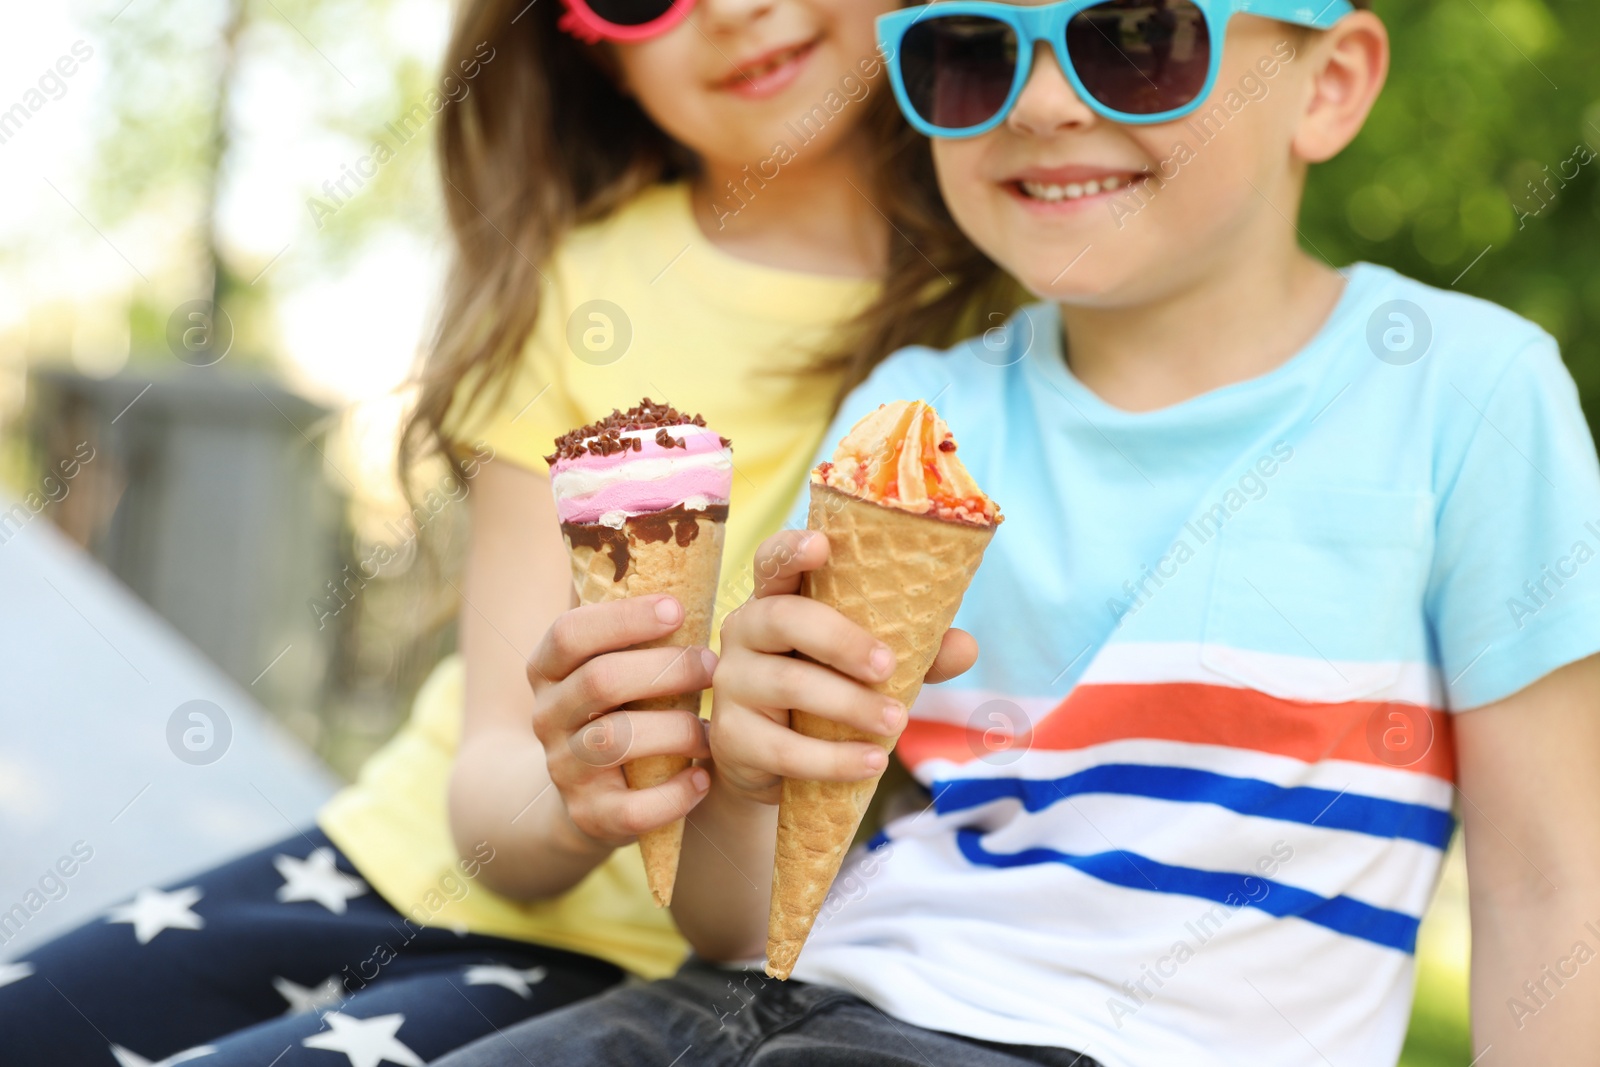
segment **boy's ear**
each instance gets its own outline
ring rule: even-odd
[[[1291,146],[1296,156],[1308,163],[1321,163],[1335,156],[1354,139],[1363,126],[1386,81],[1390,59],[1390,44],[1385,24],[1371,11],[1357,11],[1345,17],[1332,28],[1314,35],[1308,50],[1311,74],[1307,88],[1306,105]]]

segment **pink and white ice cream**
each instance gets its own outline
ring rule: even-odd
[[[573,432],[550,460],[550,484],[555,492],[555,508],[563,523],[608,526],[617,531],[630,518],[680,507],[695,513],[726,506],[733,487],[733,452],[725,439],[670,408],[658,408],[647,401],[641,406]]]
[[[705,426],[704,420],[646,400],[628,412],[615,411],[602,421],[573,431],[557,441],[557,452],[548,458],[558,514],[563,525],[597,525],[620,530],[628,519],[681,508],[691,512],[725,513],[732,489],[733,467],[730,443]]]

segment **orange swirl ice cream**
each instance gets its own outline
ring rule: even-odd
[[[947,520],[993,526],[1002,521],[999,510],[975,483],[958,457],[953,435],[931,405],[921,401],[888,403],[862,419],[838,445],[833,460],[820,465],[812,474],[812,482],[889,507]]]

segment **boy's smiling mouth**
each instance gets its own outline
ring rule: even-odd
[[[1055,168],[1033,168],[1001,183],[1015,197],[1033,207],[1055,207],[1065,204],[1075,204],[1110,195],[1146,180],[1150,174],[1145,170],[1084,166],[1070,166]]]

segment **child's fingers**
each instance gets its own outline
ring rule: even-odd
[[[822,781],[858,781],[878,775],[887,766],[887,754],[879,745],[863,742],[828,741],[804,736],[757,713],[740,714],[740,728],[717,731],[714,759],[735,766],[753,767],[770,774],[788,778]]]
[[[594,657],[580,666],[555,687],[545,690],[535,708],[535,730],[542,739],[556,731],[574,731],[596,716],[640,700],[697,692],[710,688],[717,659],[708,649],[667,647],[614,652]]]
[[[633,790],[626,787],[588,793],[574,805],[569,804],[569,815],[580,829],[599,840],[617,842],[633,838],[685,817],[705,796],[710,784],[710,774],[702,767],[690,767],[659,786],[641,790]]]
[[[933,684],[945,681],[963,674],[975,664],[979,651],[976,639],[968,632],[958,629],[951,629],[944,634],[939,652],[925,679],[926,683]]]
[[[613,768],[629,761],[654,756],[674,755],[694,759],[708,759],[710,755],[704,724],[693,711],[644,710],[640,711],[619,711],[601,715],[568,735],[567,756],[588,768]]]
[[[758,548],[754,566],[754,597],[759,598],[798,592],[801,574],[819,568],[827,560],[829,548],[826,536],[815,531],[803,530],[785,530],[771,536]]]
[[[593,657],[627,648],[663,637],[676,631],[682,625],[683,613],[681,605],[670,595],[631,598],[608,603],[583,606],[563,613],[551,627],[536,649],[528,664],[529,681],[534,684],[559,682]]]
[[[781,596],[748,604],[724,624],[724,640],[754,651],[781,654],[796,651],[862,682],[872,684],[884,681],[892,675],[896,660],[894,653],[861,627],[847,619],[835,609],[819,602],[797,596]]]
[[[906,721],[904,706],[826,666],[787,656],[766,654],[755,657],[740,652],[731,665],[732,669],[720,672],[717,681],[722,696],[743,706],[802,710],[874,735],[898,736]]]

